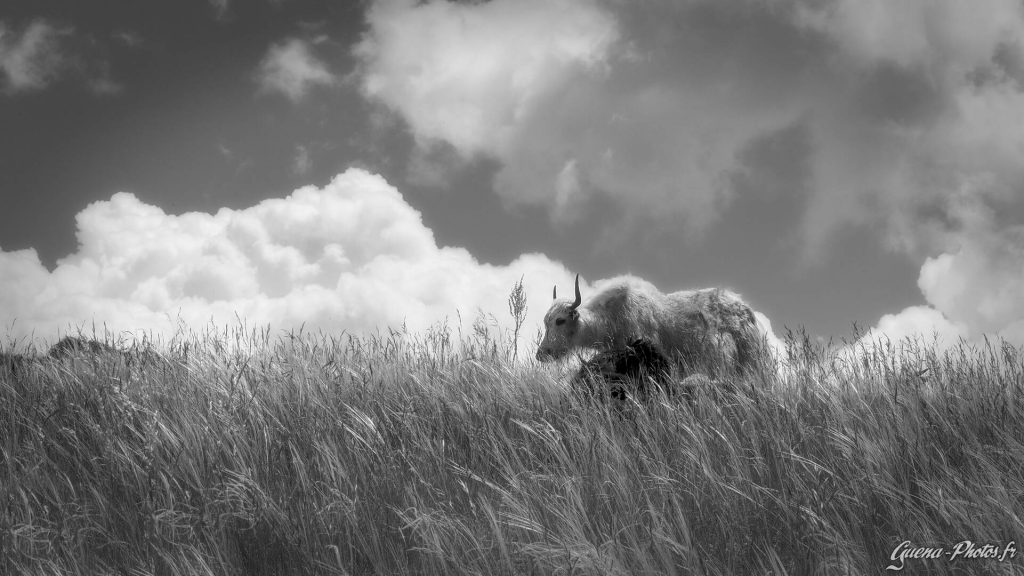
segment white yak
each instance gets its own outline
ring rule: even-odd
[[[605,351],[623,348],[636,338],[648,339],[666,354],[687,368],[713,374],[723,365],[741,369],[756,367],[761,359],[764,335],[758,324],[754,311],[735,293],[719,288],[684,291],[663,294],[651,283],[633,276],[620,276],[597,283],[595,293],[584,303],[582,299],[577,274],[574,301],[557,300],[557,289],[552,296],[556,299],[544,317],[545,333],[536,355],[539,361],[562,359],[574,349],[585,348]]]

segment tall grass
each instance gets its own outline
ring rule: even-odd
[[[421,336],[395,332],[363,338],[232,330],[178,338],[165,346],[0,367],[0,568],[8,574],[812,574],[883,573],[898,542],[947,547],[964,539],[995,544],[1024,539],[1024,361],[1018,349],[1003,345],[961,346],[943,354],[922,346],[875,348],[840,368],[827,351],[791,341],[792,369],[784,379],[755,376],[702,389],[691,402],[668,398],[616,407],[580,401],[553,370],[528,362],[513,363],[484,328],[460,339],[443,327]],[[905,573],[996,573],[1022,570],[1022,558],[1001,563],[993,560],[907,560]]]

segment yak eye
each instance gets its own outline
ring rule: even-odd
[[[555,324],[560,326],[564,324],[566,320],[564,319],[566,318],[558,318],[557,320],[556,318]]]

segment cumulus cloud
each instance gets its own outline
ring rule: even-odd
[[[928,259],[922,268],[919,284],[927,300],[949,317],[960,320],[977,332],[998,334],[1006,331],[1017,334],[1024,323],[1024,299],[1020,288],[1024,285],[1024,229],[1019,228],[1007,242],[994,246],[985,244],[998,239],[973,239],[954,253],[945,253],[937,257]]]
[[[363,93],[403,116],[421,147],[441,139],[467,157],[486,155],[502,162],[494,186],[509,201],[547,204],[556,217],[575,218],[594,194],[601,194],[644,216],[679,221],[695,231],[703,230],[730,198],[727,177],[737,152],[754,136],[790,123],[800,112],[791,96],[803,84],[794,72],[772,80],[764,69],[737,70],[736,54],[697,53],[692,47],[751,44],[743,30],[718,38],[718,30],[690,29],[672,31],[686,10],[673,3],[602,3],[590,0],[495,0],[487,3],[417,2],[402,0],[380,0],[369,7],[367,32],[356,48]],[[713,61],[729,60],[731,74],[714,72]],[[792,80],[790,94],[777,92]],[[760,47],[751,45],[741,48],[755,53]]]
[[[1017,159],[1024,140],[1023,113],[1024,8],[1017,2],[993,0],[969,6],[953,2],[834,2],[814,11],[802,10],[801,22],[826,35],[835,50],[838,62],[854,80],[839,84],[852,95],[820,108],[831,112],[831,120],[815,123],[816,191],[804,225],[811,239],[824,238],[839,222],[870,220],[884,222],[889,246],[917,256],[932,254],[944,240],[951,209],[962,203],[964,196],[983,204],[1021,195],[1024,171]]]
[[[917,333],[930,337],[934,331],[943,347],[954,344],[960,339],[978,341],[984,336],[1000,337],[1019,346],[1024,342],[1024,225],[997,226],[995,211],[968,196],[965,205],[950,210],[957,225],[956,231],[945,234],[947,247],[943,252],[926,258],[921,268],[917,283],[928,305],[910,307],[900,312],[884,316],[869,336],[885,335],[892,339],[901,339]]]
[[[860,350],[865,345],[871,346],[880,340],[887,341],[895,344],[910,341],[928,344],[934,344],[941,350],[954,346],[962,339],[969,339],[968,330],[964,324],[951,321],[941,312],[929,306],[919,305],[908,307],[897,313],[883,315],[876,325],[860,338]]]
[[[362,93],[404,119],[421,150],[442,142],[466,158],[485,156],[499,162],[494,189],[508,201],[547,205],[557,221],[579,218],[598,195],[621,207],[621,224],[652,230],[650,223],[666,223],[697,236],[726,217],[729,206],[760,190],[756,183],[735,188],[736,175],[747,171],[745,149],[776,134],[799,131],[809,142],[779,161],[802,167],[789,182],[772,182],[772,188],[791,188],[803,194],[799,231],[805,262],[821,261],[836,231],[847,226],[872,227],[889,249],[907,254],[923,264],[921,288],[932,312],[911,309],[884,322],[893,331],[901,318],[914,327],[931,318],[941,333],[1007,331],[1012,322],[993,323],[980,307],[992,306],[1020,319],[1021,311],[1007,306],[981,282],[959,275],[984,274],[1009,290],[1023,291],[1017,260],[995,248],[1014,236],[996,219],[969,232],[962,224],[960,211],[1022,203],[1024,179],[1024,7],[1016,0],[988,0],[967,4],[953,0],[785,2],[625,2],[590,0],[494,0],[484,3],[400,0],[377,0],[368,7],[366,32],[355,48]],[[954,299],[934,286],[965,285],[965,294]],[[986,262],[979,272],[964,263]],[[930,281],[941,268],[943,280]]]
[[[1011,212],[1024,193],[1024,169],[1018,159],[1024,147],[1024,7],[1016,1],[993,0],[981,6],[947,2],[851,2],[844,0],[800,13],[806,25],[823,32],[839,46],[850,67],[879,80],[867,85],[884,92],[904,84],[902,96],[916,96],[900,104],[901,91],[884,100],[858,99],[860,107],[878,127],[852,146],[854,153],[875,146],[879,152],[859,166],[868,179],[836,181],[816,196],[813,212],[822,217],[806,224],[816,235],[826,234],[830,223],[842,218],[836,209],[838,194],[861,199],[869,215],[885,222],[890,246],[924,258],[918,282],[927,306],[914,306],[882,318],[874,332],[901,339],[913,333],[936,334],[942,346],[991,334],[1024,345],[1024,235],[1020,226],[998,221],[994,206],[1008,206]],[[844,130],[824,129],[825,156],[851,152],[837,143]]]
[[[37,90],[44,88],[56,79],[67,63],[66,59],[62,54],[60,44],[62,36],[66,36],[69,32],[58,28],[45,20],[37,20],[28,25],[19,35],[0,22],[0,71],[3,75],[6,89],[11,92]]]
[[[520,2],[498,1],[476,4],[398,1],[377,2],[371,6],[367,17],[372,29],[355,50],[367,63],[362,87],[369,96],[380,98],[403,114],[421,138],[446,140],[463,153],[500,152],[516,134],[537,98],[562,85],[565,76],[578,67],[589,68],[601,63],[617,33],[611,17],[589,2],[532,0]]]
[[[306,186],[283,198],[269,199],[247,209],[171,215],[124,192],[88,206],[76,216],[78,248],[49,271],[40,262],[34,249],[0,253],[0,324],[14,329],[14,335],[52,338],[80,327],[103,326],[115,331],[150,330],[162,335],[172,333],[179,318],[192,327],[234,324],[238,315],[252,325],[271,325],[274,329],[307,328],[360,333],[405,325],[411,330],[422,330],[447,319],[454,328],[460,317],[471,322],[481,309],[508,326],[507,297],[514,283],[522,278],[527,289],[530,324],[522,342],[528,343],[550,302],[549,289],[554,281],[568,286],[572,279],[565,267],[538,254],[525,254],[506,265],[481,264],[463,247],[439,247],[418,213],[381,177],[352,168],[321,188]]]
[[[331,86],[338,80],[325,64],[313,54],[309,43],[301,39],[293,38],[277,44],[272,45],[259,66],[257,77],[262,89],[269,92],[279,92],[295,102],[303,99],[314,86]]]

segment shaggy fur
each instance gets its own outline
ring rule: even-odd
[[[622,349],[601,352],[583,363],[572,383],[573,388],[580,391],[587,397],[596,397],[601,401],[605,401],[607,395],[616,400],[624,400],[633,393],[640,398],[647,397],[648,385],[652,383],[668,393],[671,368],[669,361],[653,343],[646,339],[637,339]]]
[[[545,317],[545,334],[537,353],[538,360],[545,361],[562,358],[575,348],[588,348],[604,351],[620,349],[636,338],[645,338],[686,369],[687,374],[698,370],[713,375],[723,366],[745,368],[754,366],[757,361],[762,337],[752,309],[736,294],[725,289],[715,288],[663,294],[651,283],[632,276],[620,276],[599,283],[593,296],[574,309],[569,301],[555,300]]]

